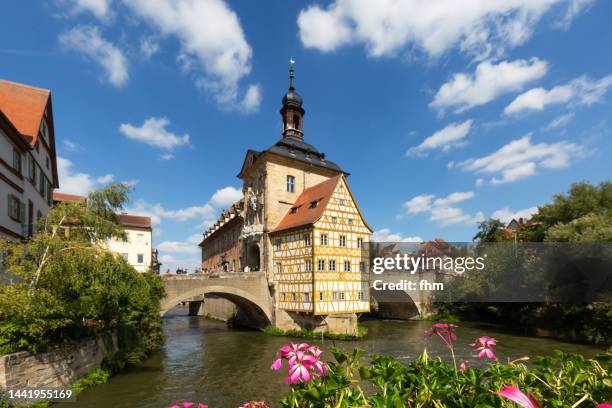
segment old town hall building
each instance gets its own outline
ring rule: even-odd
[[[202,271],[209,274],[245,271],[265,271],[278,309],[290,312],[301,312],[312,315],[329,315],[368,312],[370,308],[368,283],[369,243],[372,231],[366,222],[349,187],[347,180],[348,174],[315,147],[305,141],[303,100],[294,88],[294,72],[291,66],[289,89],[282,99],[283,138],[264,151],[248,150],[238,176],[243,182],[243,198],[223,213],[218,221],[206,232],[200,246],[202,250]]]

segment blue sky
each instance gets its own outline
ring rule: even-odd
[[[52,89],[62,192],[84,193],[111,180],[132,182],[136,188],[128,211],[151,215],[155,223],[155,241],[166,267],[190,266],[198,263],[197,241],[219,210],[237,198],[241,183],[236,177],[247,148],[265,149],[280,138],[280,100],[287,87],[288,58],[293,57],[296,62],[296,85],[305,102],[305,138],[350,173],[349,183],[378,239],[429,239],[440,236],[455,241],[472,239],[478,221],[493,216],[505,219],[530,213],[578,180],[598,183],[609,178],[612,65],[610,16],[612,3],[600,0],[472,0],[464,2],[404,0],[314,2],[310,1],[132,0],[49,0],[6,3],[0,34],[0,77]]]

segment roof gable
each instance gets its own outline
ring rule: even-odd
[[[4,80],[0,80],[0,108],[20,133],[27,138],[31,145],[34,146],[37,140],[43,116],[48,104],[50,96],[50,91],[48,90]]]
[[[325,210],[334,191],[343,175],[338,175],[304,190],[272,231],[275,232],[292,228],[313,224],[318,221]]]

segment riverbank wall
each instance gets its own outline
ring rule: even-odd
[[[99,368],[105,358],[110,358],[118,351],[117,336],[111,333],[102,336],[83,339],[70,348],[55,347],[44,353],[35,354],[25,351],[0,356],[0,388],[9,389],[38,388],[58,388],[68,386],[93,369]]]

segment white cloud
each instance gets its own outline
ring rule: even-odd
[[[119,128],[120,132],[124,134],[128,138],[148,144],[157,147],[170,150],[178,146],[184,145],[188,145],[190,138],[188,134],[179,136],[165,129],[171,123],[168,119],[164,117],[157,118],[153,117],[148,117],[140,127],[127,123],[121,124]]]
[[[59,36],[59,43],[66,49],[77,52],[89,59],[97,63],[104,71],[105,75],[103,79],[114,86],[119,87],[125,84],[129,80],[128,64],[127,60],[122,51],[110,42],[102,37],[98,28],[94,26],[86,26],[80,25],[63,32]]]
[[[63,147],[67,152],[73,152],[80,151],[81,149],[81,147],[76,143],[68,139],[62,139]]]
[[[528,219],[539,210],[537,206],[530,207],[520,210],[514,212],[510,210],[511,209],[507,206],[503,208],[495,211],[491,216],[491,218],[500,220],[505,224],[509,223],[513,219],[517,219],[521,218]]]
[[[109,173],[103,176],[96,178],[96,183],[104,185],[105,184],[111,183],[114,179],[114,175]]]
[[[465,122],[459,123],[452,123],[428,137],[420,144],[411,148],[407,151],[407,155],[412,156],[425,156],[428,150],[434,150],[440,148],[444,152],[456,147],[460,147],[466,144],[463,140],[470,130],[473,122],[472,120],[466,120]]]
[[[235,12],[223,0],[124,0],[125,5],[132,10],[134,14],[143,19],[165,36],[174,36],[180,40],[181,50],[178,60],[190,62],[181,66],[196,75],[198,85],[212,93],[218,103],[228,108],[246,106],[254,108],[254,91],[250,87],[246,94],[247,98],[242,102],[239,97],[239,81],[251,72],[252,50],[245,37],[239,20]]]
[[[436,196],[432,195],[425,194],[419,195],[414,197],[410,200],[404,203],[404,207],[408,214],[415,214],[427,211],[430,209],[432,200]]]
[[[564,16],[559,21],[553,25],[556,27],[565,30],[569,28],[572,22],[576,17],[585,12],[589,10],[595,2],[595,0],[570,0]]]
[[[203,204],[176,209],[168,209],[159,203],[152,204],[142,200],[137,200],[130,208],[128,212],[135,214],[146,215],[151,217],[153,224],[157,224],[161,223],[163,219],[167,219],[180,222],[196,219],[200,220],[204,223],[214,223],[217,218],[218,209],[222,209],[232,204],[242,196],[242,191],[230,186],[219,189],[214,193],[209,201]]]
[[[172,255],[166,254],[159,257],[162,264],[162,275],[169,269],[173,274],[177,268],[186,269],[192,271],[197,268],[201,268],[201,260],[196,258],[178,258]]]
[[[261,91],[261,87],[258,85],[250,85],[248,88],[244,98],[240,104],[242,112],[249,113],[256,112],[259,108],[262,98]]]
[[[430,213],[429,220],[436,222],[441,226],[447,226],[453,224],[473,224],[484,220],[484,216],[481,212],[471,215],[464,213],[462,209],[452,206],[456,204],[474,197],[474,192],[454,192],[445,197],[436,198],[436,196],[428,194],[419,195],[404,203],[404,209],[408,215],[412,215],[420,213]]]
[[[584,75],[564,85],[559,85],[547,90],[540,87],[531,89],[516,97],[504,110],[504,114],[515,114],[523,111],[534,110],[541,111],[550,105],[570,103],[571,105],[578,106],[584,105],[587,106],[600,101],[605,95],[609,87],[612,86],[612,75],[606,76],[598,80],[592,80],[588,76]]]
[[[58,156],[57,159],[59,184],[60,184],[59,191],[72,194],[82,195],[86,195],[93,190],[102,184],[106,184],[113,179],[113,175],[109,174],[96,178],[92,177],[90,174],[79,172],[74,170],[74,165],[70,160]]]
[[[175,158],[174,154],[170,153],[164,153],[159,156],[159,159],[163,161],[173,160]]]
[[[549,131],[553,129],[565,127],[574,117],[575,113],[571,112],[570,113],[564,114],[557,117],[552,120],[549,124],[542,128],[543,131]]]
[[[559,142],[550,144],[544,143],[532,144],[530,133],[520,138],[512,141],[491,154],[480,158],[471,158],[455,165],[460,169],[478,174],[500,175],[500,178],[494,176],[488,181],[492,184],[501,184],[519,180],[534,175],[539,167],[554,169],[568,166],[573,158],[582,156],[586,153],[582,147],[570,142]],[[483,184],[486,180],[482,179],[479,184]]]
[[[140,52],[144,57],[145,59],[149,59],[158,52],[160,48],[158,43],[156,42],[154,38],[148,37],[141,37],[139,47]]]
[[[467,1],[447,0],[430,1],[424,0],[336,0],[326,7],[312,5],[302,10],[297,20],[301,42],[306,48],[314,48],[324,52],[332,52],[343,46],[363,43],[369,56],[376,57],[394,55],[409,49],[419,50],[431,57],[437,57],[455,47],[468,54],[480,59],[501,55],[508,49],[523,44],[531,37],[533,30],[541,16],[566,0],[471,0]],[[568,18],[573,18],[576,14],[572,14]]]
[[[177,254],[184,254],[195,255],[200,252],[198,245],[202,240],[202,234],[193,234],[184,241],[164,241],[156,245],[157,249],[166,253]]]
[[[528,60],[502,61],[496,64],[490,61],[484,61],[478,64],[474,74],[458,73],[454,74],[450,80],[441,86],[429,106],[442,111],[447,108],[454,108],[456,113],[462,112],[477,106],[485,104],[504,94],[520,90],[525,84],[540,78],[546,74],[548,67],[547,62],[536,58]]]
[[[400,233],[392,233],[390,229],[384,228],[376,231],[372,235],[372,241],[375,242],[423,242],[422,238],[418,236],[403,237]]]
[[[230,206],[242,198],[242,190],[229,186],[224,188],[217,190],[213,195],[210,201],[211,204],[216,207],[221,208],[229,207]]]
[[[68,14],[72,16],[85,12],[90,12],[97,18],[101,20],[106,20],[113,15],[111,8],[112,0],[57,0],[56,2],[59,6],[64,7],[69,9]]]

